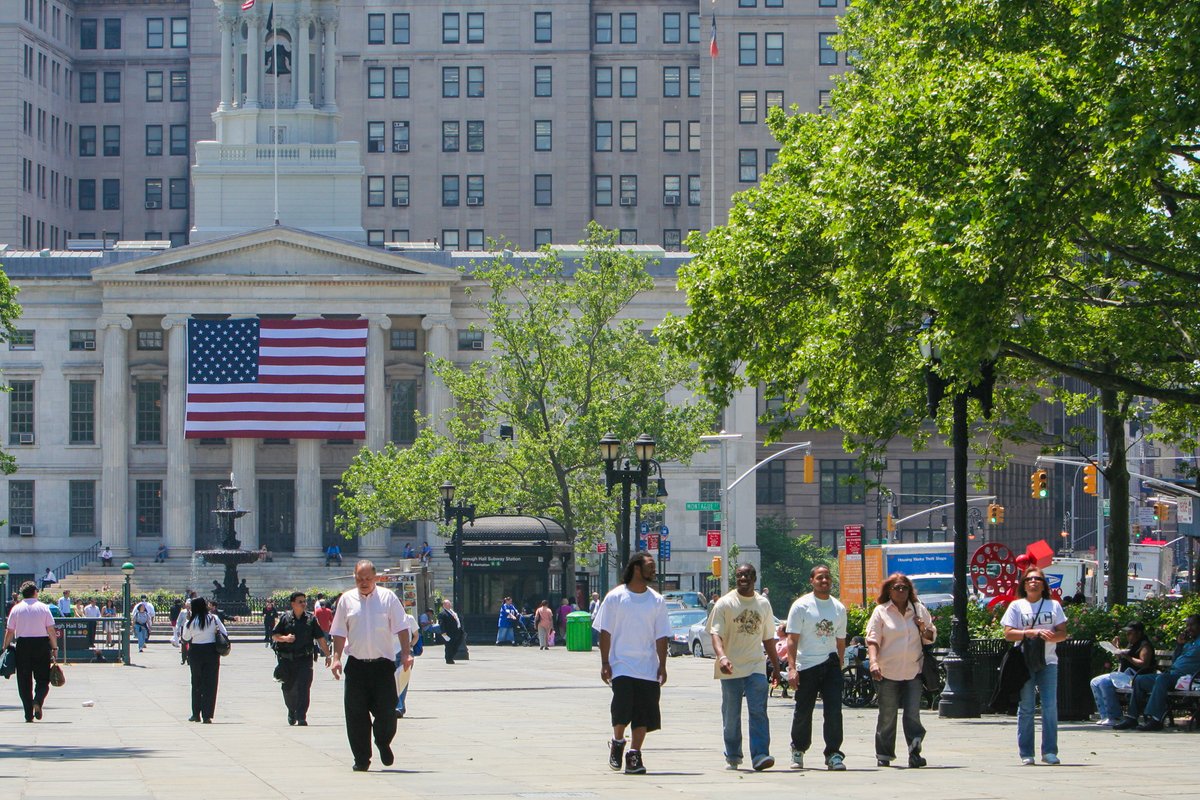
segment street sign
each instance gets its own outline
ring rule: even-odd
[[[664,538],[660,543],[659,555],[661,560],[666,561],[670,561],[671,551],[671,542]]]
[[[647,550],[646,538],[638,536],[638,550],[643,551]]]
[[[689,502],[685,503],[685,510],[690,511],[720,511],[720,501],[701,501],[699,502]]]
[[[1151,507],[1139,507],[1137,510],[1137,524],[1143,526],[1152,527],[1157,523],[1154,515],[1154,509]]]
[[[721,546],[721,534],[720,530],[710,530],[706,532],[706,548],[708,552],[720,552]]]
[[[650,522],[643,522],[638,529],[644,537],[650,531]]]
[[[607,552],[608,548],[608,543],[602,542],[597,544],[597,548],[596,552],[599,554],[603,554]]]
[[[861,556],[862,552],[862,545],[863,525],[846,525],[844,528],[845,552],[847,556]]]
[[[1185,524],[1191,524],[1193,521],[1193,507],[1192,498],[1182,496],[1177,499],[1178,523]]]
[[[664,525],[660,526],[659,530],[659,534],[663,537],[667,537],[669,534],[669,530],[668,526],[664,524]]]
[[[649,552],[656,552],[659,548],[659,542],[660,538],[658,534],[652,533],[646,535],[646,550]]]

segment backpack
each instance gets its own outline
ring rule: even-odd
[[[134,622],[141,625],[147,625],[150,621],[150,616],[145,605],[140,603],[135,611],[134,618]]]

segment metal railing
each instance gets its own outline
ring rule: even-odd
[[[103,543],[98,541],[87,549],[77,554],[61,564],[53,570],[56,579],[60,582],[71,574],[85,565],[97,559]]]

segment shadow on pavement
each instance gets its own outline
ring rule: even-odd
[[[7,743],[0,743],[0,759],[13,758],[85,760],[114,759],[151,756],[155,751],[142,748],[124,747],[41,745],[26,745]]]

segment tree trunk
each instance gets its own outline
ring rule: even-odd
[[[1125,420],[1120,411],[1116,390],[1100,389],[1100,399],[1104,415],[1103,424],[1109,458],[1107,468],[1102,472],[1109,487],[1110,519],[1111,523],[1107,543],[1108,567],[1108,586],[1107,601],[1109,606],[1124,605],[1128,602],[1128,578],[1130,529],[1129,520],[1129,472],[1127,462]],[[1097,520],[1098,526],[1104,523],[1101,515]]]

